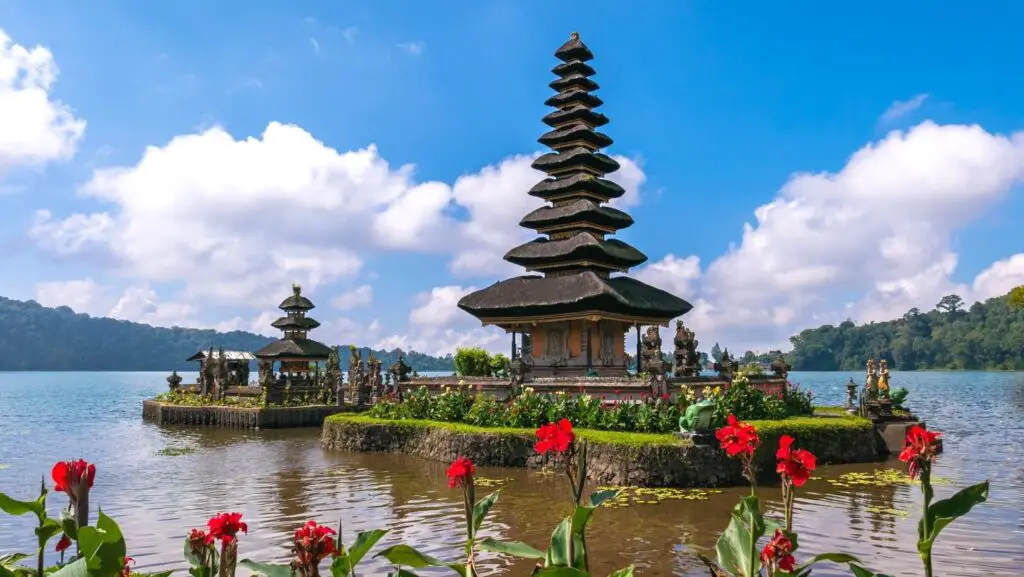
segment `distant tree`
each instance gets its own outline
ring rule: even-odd
[[[716,342],[713,346],[710,353],[712,359],[717,363],[721,362],[722,358],[723,352],[718,342]]]
[[[491,359],[489,354],[486,350],[479,347],[461,347],[456,350],[454,358],[454,362],[456,370],[459,376],[490,376],[492,371],[491,366]]]
[[[960,312],[963,307],[964,303],[963,299],[959,295],[952,294],[943,297],[936,306],[937,309],[951,315],[955,315],[956,313]]]
[[[503,378],[509,378],[510,359],[501,353],[495,353],[490,359],[491,376]]]
[[[1014,310],[1024,309],[1024,284],[1011,290],[1008,295],[1008,305]]]

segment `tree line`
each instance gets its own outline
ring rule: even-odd
[[[167,328],[76,313],[68,307],[49,308],[32,301],[19,301],[0,297],[0,370],[73,371],[197,371],[198,363],[184,361],[196,352],[211,347],[228,350],[255,351],[276,339],[242,331],[222,333],[216,331],[175,327]],[[415,371],[454,371],[453,356],[436,357],[412,351],[404,352],[397,348],[391,351],[373,350],[374,355],[386,366],[394,362],[403,353],[406,361]],[[347,371],[348,353],[342,350],[341,360],[343,369]],[[365,360],[372,349],[362,347],[362,355]]]

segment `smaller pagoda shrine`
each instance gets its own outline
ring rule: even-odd
[[[293,285],[293,294],[284,300],[278,307],[287,314],[273,322],[272,326],[283,332],[283,337],[253,353],[260,363],[261,382],[268,372],[272,373],[274,369],[273,364],[278,361],[280,373],[301,378],[314,371],[312,367],[321,361],[326,361],[332,350],[324,344],[308,338],[309,331],[320,326],[319,322],[305,314],[316,306],[302,294],[300,285]]]
[[[633,246],[610,236],[634,223],[630,215],[606,204],[626,193],[622,187],[605,177],[619,168],[619,164],[600,150],[612,144],[612,138],[596,130],[610,122],[604,114],[594,111],[603,101],[593,93],[599,85],[590,78],[596,73],[588,63],[594,56],[575,32],[554,54],[561,61],[552,71],[557,77],[549,86],[557,92],[544,103],[556,109],[542,119],[551,129],[538,140],[553,150],[536,159],[532,167],[548,175],[527,193],[546,203],[523,218],[519,224],[543,236],[511,249],[503,259],[538,274],[511,278],[464,296],[457,305],[487,325],[498,326],[512,334],[512,350],[535,376],[622,376],[629,364],[624,339],[631,327],[636,329],[640,358],[640,326],[663,326],[693,308],[686,300],[622,274],[648,258]],[[523,334],[523,350],[517,355],[516,334]]]

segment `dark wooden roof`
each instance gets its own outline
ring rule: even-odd
[[[595,91],[600,88],[599,84],[584,74],[578,73],[571,73],[567,75],[556,79],[548,84],[553,89],[560,92],[566,90],[574,88],[591,91]]]
[[[565,151],[548,153],[541,156],[534,161],[531,166],[536,169],[548,173],[555,171],[576,168],[589,167],[604,174],[616,171],[619,167],[618,162],[603,153],[593,152],[583,147],[576,147]]]
[[[580,39],[579,34],[574,31],[570,36],[569,40],[557,49],[555,53],[556,57],[564,62],[576,61],[585,62],[593,59],[593,54]]]
[[[279,308],[286,311],[296,310],[300,310],[304,311],[313,309],[315,306],[309,299],[301,295],[301,287],[298,285],[293,285],[293,294],[281,302]]]
[[[552,178],[543,180],[529,190],[528,194],[547,200],[555,196],[565,196],[575,192],[585,192],[607,200],[618,198],[624,195],[625,191],[621,186],[610,180],[599,178],[589,174],[577,174],[556,179]]]
[[[552,127],[556,127],[567,124],[571,121],[581,121],[595,128],[606,125],[609,121],[607,117],[602,113],[596,112],[585,106],[581,105],[577,105],[569,108],[557,110],[543,117],[542,122]]]
[[[561,77],[565,77],[576,74],[584,76],[592,76],[596,74],[595,70],[589,65],[584,62],[577,60],[559,63],[552,70],[553,73]]]
[[[545,238],[539,238],[512,249],[504,257],[506,261],[529,268],[557,263],[563,261],[589,261],[613,270],[617,270],[639,265],[647,260],[646,255],[629,245],[616,239],[599,239],[590,232],[582,231],[566,239],[552,240]]]
[[[284,358],[306,358],[311,360],[320,359],[326,359],[331,352],[329,347],[317,341],[297,338],[298,339],[280,339],[269,344],[254,353],[255,357],[263,359]]]
[[[599,311],[635,317],[661,319],[665,323],[690,311],[693,307],[690,303],[667,292],[626,276],[603,278],[590,270],[571,275],[550,277],[522,276],[502,281],[463,297],[457,306],[485,322],[490,318],[508,318],[580,313],[588,311]]]
[[[576,89],[557,93],[546,100],[545,105],[553,107],[562,108],[572,105],[580,105],[595,108],[602,105],[603,101],[597,96],[592,94],[586,90],[580,89]]]
[[[544,206],[533,211],[521,220],[520,225],[533,230],[572,223],[589,223],[618,230],[626,229],[634,222],[631,216],[620,210],[610,207],[602,206],[588,199],[582,199],[560,206]]]
[[[322,325],[312,317],[304,317],[296,318],[285,316],[287,317],[281,317],[270,324],[275,328],[282,330],[312,330]]]
[[[613,143],[612,139],[603,133],[597,132],[581,124],[576,124],[549,131],[537,139],[540,143],[552,148],[556,148],[561,144],[573,142],[583,142],[590,146],[595,150],[609,146]]]

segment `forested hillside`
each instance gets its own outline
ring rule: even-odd
[[[79,314],[67,307],[49,308],[32,301],[23,302],[0,297],[0,370],[67,370],[144,371],[197,370],[197,363],[188,363],[183,360],[200,350],[213,346],[233,350],[254,351],[275,339],[240,331],[221,333],[211,330],[154,327],[149,325]],[[452,356],[441,358],[411,352],[406,354],[406,361],[417,371],[453,371]],[[394,361],[400,351],[373,351],[386,365]],[[347,369],[347,354],[342,354],[343,368]],[[368,356],[369,349],[363,349],[363,359]]]
[[[836,326],[828,325],[803,331],[790,339],[794,350],[787,356],[794,370],[862,370],[868,358],[887,358],[891,368],[902,370],[937,369],[993,369],[1024,370],[1024,307],[1012,306],[1009,301],[1020,294],[1011,293],[1011,297],[1001,297],[975,303],[968,308],[962,298],[956,295],[945,296],[929,313],[913,308],[899,319],[860,325],[847,321]]]

